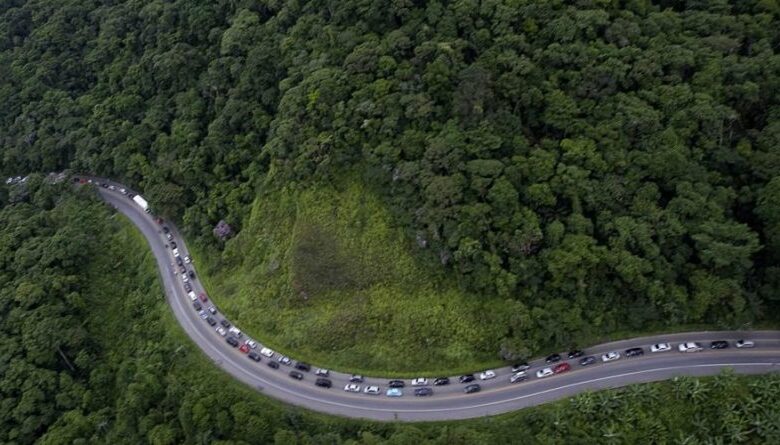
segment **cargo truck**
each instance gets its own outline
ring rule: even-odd
[[[148,203],[143,197],[139,195],[135,195],[132,200],[141,207],[145,212],[150,213],[150,209]]]

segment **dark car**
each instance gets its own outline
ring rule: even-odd
[[[167,226],[163,226],[162,229],[164,233],[168,234],[170,231],[170,230]]]
[[[556,353],[549,356],[544,360],[549,364],[557,362],[561,360],[561,355]]]
[[[183,265],[179,267],[179,273],[186,273],[186,269]]]
[[[248,353],[248,358],[254,361],[259,362],[261,361],[261,356],[255,352],[254,351],[252,351]]]
[[[280,365],[275,361],[268,361],[267,366],[273,369],[278,369]]]
[[[523,362],[515,364],[511,367],[512,373],[516,373],[520,372],[525,371],[531,368],[531,366],[526,362]]]
[[[592,356],[588,356],[583,358],[579,362],[581,366],[587,366],[592,364],[596,362],[596,357]]]
[[[289,376],[294,379],[298,380],[302,380],[304,377],[302,373],[293,370],[289,372]]]
[[[202,306],[198,301],[194,301],[193,304],[194,309],[197,311],[198,311],[202,310]]]
[[[183,286],[186,292],[188,292],[192,291],[192,286],[188,283],[183,283]]]
[[[326,378],[317,378],[315,382],[315,385],[320,387],[327,388],[331,388],[332,384],[331,380]]]
[[[228,329],[231,327],[231,323],[227,320],[226,319],[222,319],[220,322],[220,323],[224,328]]]
[[[239,344],[239,343],[237,339],[231,336],[226,338],[226,342],[233,347],[237,347]]]
[[[403,388],[405,385],[404,381],[400,380],[392,380],[388,382],[388,387],[393,388]]]
[[[215,326],[217,323],[215,319],[214,321],[214,318],[210,316],[209,315],[206,319],[207,323],[211,326]]]
[[[176,257],[176,262],[178,266],[183,266],[183,259],[182,261],[181,257]]]
[[[449,378],[445,377],[442,377],[434,379],[433,384],[433,385],[438,386],[448,385],[450,382]]]
[[[416,388],[414,392],[415,396],[421,396],[419,397],[429,396],[433,395],[433,390],[430,388],[424,387],[426,388]]]
[[[472,384],[470,385],[469,385],[464,388],[464,392],[468,394],[473,393],[480,392],[481,388],[479,384]]]
[[[362,383],[363,381],[364,380],[362,375],[358,375],[352,374],[349,380],[352,383]]]
[[[729,345],[727,341],[713,341],[710,346],[711,349],[724,349],[729,347]]]
[[[109,186],[109,184],[108,183],[104,183],[100,185],[104,188],[108,188]]]
[[[171,249],[173,249],[177,248],[177,243],[174,241],[170,241],[170,243],[169,244]]]
[[[471,382],[475,380],[475,378],[473,374],[469,374],[467,375],[463,375],[459,377],[459,382],[462,383],[467,383]]]
[[[310,365],[306,363],[302,362],[298,362],[295,364],[295,368],[301,371],[309,372],[310,370]]]
[[[625,353],[626,357],[634,357],[641,356],[645,353],[643,349],[639,347],[634,347],[636,348],[630,348],[626,350],[625,349]]]
[[[191,279],[195,279],[195,275],[194,271],[190,270],[188,273],[188,274]]]
[[[132,193],[128,193],[128,198],[132,199],[132,197],[133,199],[136,195]]]
[[[572,359],[582,357],[584,354],[585,353],[581,350],[573,350],[568,353],[568,359]]]

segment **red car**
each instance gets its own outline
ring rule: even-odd
[[[201,293],[200,292],[199,297],[201,300],[201,301],[206,302],[208,301],[208,298],[205,293]]]
[[[242,344],[239,348],[239,350],[243,353],[248,353],[250,349],[248,345],[246,344]]]
[[[571,366],[567,363],[560,363],[553,368],[553,373],[555,374],[559,374],[570,370]]]
[[[156,220],[157,224],[162,225],[164,222],[163,218],[159,217],[157,217]]]

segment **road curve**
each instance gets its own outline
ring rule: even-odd
[[[478,382],[483,390],[473,394],[463,393],[464,386],[453,376],[449,385],[432,387],[434,396],[416,398],[407,378],[403,397],[391,398],[384,395],[389,379],[366,377],[361,386],[376,385],[382,389],[382,395],[370,395],[342,391],[349,379],[348,373],[331,372],[329,377],[334,387],[327,389],[313,385],[316,378],[313,372],[303,372],[303,380],[294,380],[287,375],[294,368],[282,365],[277,370],[267,366],[269,359],[264,356],[259,363],[248,359],[246,355],[226,343],[226,339],[200,318],[184,288],[167,241],[159,225],[126,195],[101,187],[96,187],[100,197],[127,217],[144,235],[156,260],[167,300],[176,318],[186,333],[214,363],[237,379],[265,394],[285,402],[333,415],[387,421],[427,421],[471,418],[499,414],[564,398],[585,391],[619,387],[631,384],[663,380],[683,375],[700,376],[717,374],[725,367],[742,374],[756,374],[780,371],[780,331],[719,331],[661,335],[617,341],[586,348],[586,354],[598,357],[605,352],[640,346],[647,351],[643,357],[622,359],[608,363],[598,362],[583,368],[576,360],[561,360],[571,364],[572,371],[540,379],[533,374],[545,364],[542,360],[532,361],[528,380],[517,384],[509,384],[510,367],[495,368],[496,378]],[[676,351],[676,344],[685,341],[706,341],[729,340],[732,346],[723,350],[706,349],[702,352],[682,354]],[[671,342],[674,350],[662,353],[649,353],[649,345],[660,342]],[[185,243],[174,225],[166,221],[182,255],[187,255]],[[757,346],[752,349],[733,348],[733,341],[742,338],[755,340]],[[196,294],[204,291],[198,279],[190,281]],[[99,178],[82,177],[120,187],[127,187]],[[223,318],[220,312],[214,316],[219,322]]]

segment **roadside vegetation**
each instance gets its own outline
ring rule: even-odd
[[[183,443],[233,445],[264,443],[281,445],[334,444],[404,444],[459,445],[515,443],[520,436],[524,443],[668,443],[672,442],[777,443],[780,439],[780,378],[777,374],[742,378],[728,373],[705,379],[682,378],[663,383],[633,386],[622,390],[588,393],[549,405],[485,419],[421,424],[398,424],[357,421],[307,412],[272,400],[233,380],[206,359],[178,326],[164,300],[153,259],[144,240],[131,223],[85,192],[73,192],[68,185],[42,185],[39,176],[32,176],[24,193],[0,185],[0,303],[4,316],[0,318],[0,357],[0,442],[23,444],[139,444],[170,445]],[[15,196],[15,203],[9,205],[8,196]]]

